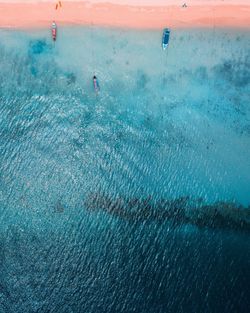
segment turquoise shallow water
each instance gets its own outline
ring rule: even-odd
[[[250,163],[250,71],[249,32],[242,30],[180,30],[172,32],[170,46],[166,53],[160,49],[161,34],[157,32],[143,32],[90,28],[69,27],[60,29],[57,44],[51,43],[49,31],[26,32],[1,31],[0,58],[0,210],[1,231],[0,244],[0,312],[248,312],[249,297]],[[98,96],[94,93],[91,79],[94,73],[98,76],[101,90]]]

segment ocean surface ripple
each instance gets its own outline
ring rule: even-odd
[[[244,30],[173,30],[168,51],[163,53],[160,46],[161,34],[155,31],[139,31],[73,27],[61,28],[55,46],[45,31],[1,31],[0,58],[0,276],[0,313],[24,312],[107,313],[153,313],[190,312],[248,313],[250,305],[250,240],[250,65],[249,32]],[[92,74],[98,75],[101,89],[97,96],[92,87]]]

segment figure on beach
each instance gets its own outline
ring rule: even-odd
[[[57,1],[55,8],[57,11],[57,9],[62,7],[62,5],[61,1]]]

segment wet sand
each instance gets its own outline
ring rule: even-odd
[[[52,20],[56,20],[58,24],[69,25],[92,25],[114,27],[158,29],[165,27],[179,28],[194,27],[237,27],[250,28],[250,6],[244,5],[216,5],[206,4],[205,0],[203,5],[191,5],[186,8],[176,5],[156,6],[141,6],[121,5],[109,3],[73,2],[62,2],[62,7],[56,10],[55,7],[55,2],[34,2],[30,3],[0,3],[0,27],[5,28],[37,28],[46,27],[50,24]]]

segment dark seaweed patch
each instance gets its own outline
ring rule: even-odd
[[[148,76],[141,70],[138,70],[137,75],[137,87],[138,89],[142,89],[146,88],[147,84],[148,84],[149,80]]]
[[[176,225],[192,224],[198,227],[204,227],[237,230],[250,232],[250,208],[243,207],[234,203],[224,202],[218,202],[210,205],[206,205],[202,203],[201,199],[194,200],[189,197],[181,197],[173,200],[163,199],[156,201],[151,197],[141,198],[132,198],[130,199],[121,197],[115,198],[99,193],[95,193],[89,195],[86,199],[85,204],[88,209],[93,210],[99,209],[108,212],[108,213],[123,219],[136,222],[145,221],[153,221],[162,222],[169,221]]]
[[[213,68],[213,70],[216,76],[229,82],[233,84],[238,87],[243,87],[249,84],[250,82],[250,64],[249,57],[247,57],[243,60],[228,60],[221,64],[217,65]]]
[[[54,212],[57,213],[63,213],[65,209],[65,208],[61,201],[59,200],[56,204],[54,208]]]
[[[208,76],[206,67],[202,66],[198,68],[197,69],[195,73],[196,78],[198,78],[200,80],[204,80],[208,79]]]
[[[38,55],[45,53],[51,50],[51,46],[45,41],[47,40],[31,40],[29,44],[29,54]]]
[[[68,73],[64,76],[66,76],[67,82],[68,85],[73,84],[76,82],[76,75],[73,73]]]
[[[38,70],[33,64],[30,69],[31,73],[33,76],[37,76],[38,72]]]

